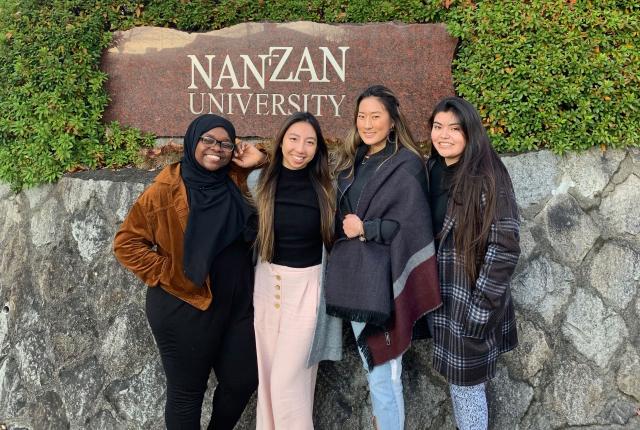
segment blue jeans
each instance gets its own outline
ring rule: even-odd
[[[377,366],[367,373],[367,376],[374,415],[376,420],[378,430],[400,430],[404,429],[404,405],[402,381],[401,377],[402,369],[402,355],[396,358]],[[356,339],[365,327],[365,323],[355,322],[351,321],[352,327]],[[366,361],[360,350],[359,351],[365,369],[368,368]]]

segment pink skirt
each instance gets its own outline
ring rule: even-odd
[[[306,364],[314,334],[319,297],[321,265],[304,268],[293,268],[264,262],[260,262],[256,268],[254,299],[254,320],[259,378],[256,430],[313,429],[313,404],[317,369],[317,365],[307,369]]]

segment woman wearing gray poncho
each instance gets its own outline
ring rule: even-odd
[[[327,313],[351,321],[360,354],[366,367],[375,419],[379,430],[400,429],[404,428],[404,408],[401,377],[401,357],[410,345],[413,329],[417,320],[441,305],[430,215],[426,191],[427,187],[424,163],[407,127],[396,96],[384,86],[371,86],[358,97],[353,128],[338,159],[336,231],[336,241],[330,254],[326,276],[326,291]]]

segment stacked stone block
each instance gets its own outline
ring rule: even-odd
[[[503,158],[512,177],[522,215],[522,254],[512,286],[518,316],[520,347],[501,358],[496,379],[489,386],[492,428],[499,429],[639,429],[640,419],[634,412],[640,403],[640,151],[636,149],[594,151],[560,157],[544,151]],[[0,270],[0,421],[12,429],[155,429],[163,426],[164,377],[144,313],[145,286],[117,264],[110,250],[113,235],[140,191],[151,181],[155,173],[135,170],[86,172],[68,176],[56,183],[13,195],[6,186],[0,186]],[[371,411],[366,382],[350,333],[345,332],[346,358],[341,362],[320,365],[315,412],[317,429],[371,429]],[[431,370],[431,344],[419,340],[404,357],[404,377],[408,429],[454,429],[446,382]],[[254,427],[254,402],[250,405],[238,428],[249,429]],[[205,415],[211,409],[205,401]],[[210,388],[216,385],[212,375]]]

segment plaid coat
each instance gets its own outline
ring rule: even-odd
[[[497,356],[516,347],[518,342],[514,309],[510,288],[510,281],[520,254],[519,239],[519,222],[513,190],[498,190],[499,195],[496,220],[491,226],[485,255],[477,279],[473,283],[466,277],[463,257],[456,252],[453,239],[457,220],[452,216],[450,199],[444,222],[437,257],[439,276],[443,305],[433,313],[434,351],[433,364],[435,369],[446,378],[449,383],[466,386],[479,384],[495,377]],[[504,198],[512,199],[512,214],[499,201]]]

